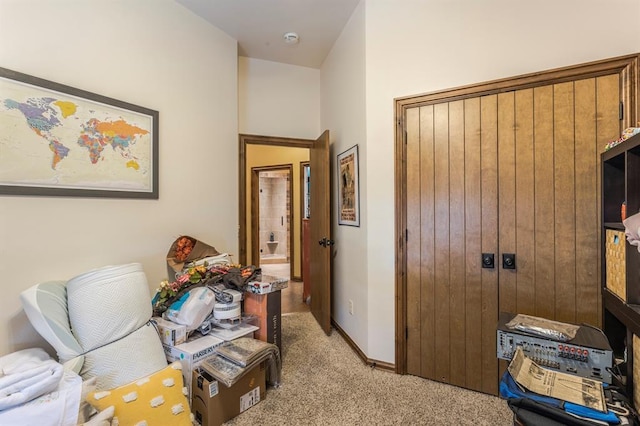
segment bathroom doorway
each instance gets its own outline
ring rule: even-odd
[[[260,259],[257,266],[270,265],[277,265],[280,269],[285,268],[287,277],[291,277],[293,273],[293,265],[291,261],[293,211],[292,206],[292,193],[293,189],[292,174],[292,164],[283,165],[256,167],[252,168],[251,192],[252,196],[252,219],[253,223],[252,234],[253,259]]]

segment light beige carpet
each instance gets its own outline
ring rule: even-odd
[[[238,426],[251,425],[477,425],[497,426],[513,424],[512,413],[503,399],[408,375],[401,375],[372,369],[364,364],[335,330],[329,336],[325,335],[310,313],[292,313],[282,317],[283,355],[282,384],[277,388],[268,387],[266,399],[225,424]]]

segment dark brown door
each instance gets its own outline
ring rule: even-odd
[[[621,130],[619,118],[620,82],[618,74],[551,84],[417,106],[406,110],[406,316],[407,320],[406,365],[408,373],[496,395],[500,369],[496,356],[496,326],[499,312],[524,313],[567,322],[600,325],[598,240],[599,218],[599,154],[607,141],[615,139]],[[503,254],[515,254],[515,269],[502,268]],[[494,269],[482,268],[482,253],[494,254]]]
[[[310,272],[311,294],[311,311],[325,333],[329,334],[331,326],[331,260],[332,244],[330,222],[331,215],[330,192],[329,131],[327,130],[315,141],[310,151],[310,169],[311,173],[310,186],[311,197],[309,226],[310,230]]]

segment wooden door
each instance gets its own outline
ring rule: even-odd
[[[406,369],[408,373],[496,395],[499,381],[499,368],[496,356],[496,326],[499,312],[524,313],[567,322],[600,324],[598,241],[599,236],[598,157],[605,143],[619,136],[620,79],[617,73],[608,75],[455,99],[407,108],[405,112],[406,142]],[[502,254],[516,254],[516,269],[503,269]],[[481,253],[494,253],[494,269],[481,268]]]
[[[310,184],[311,200],[309,224],[310,232],[310,269],[311,297],[311,312],[327,335],[331,332],[331,257],[332,245],[330,223],[331,214],[330,193],[329,133],[327,129],[314,143],[310,151],[310,167],[311,175]]]

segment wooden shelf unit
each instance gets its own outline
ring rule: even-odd
[[[610,342],[616,358],[626,358],[626,367],[621,370],[628,396],[636,401],[639,397],[633,383],[633,368],[634,364],[633,337],[640,337],[640,254],[637,247],[628,243],[624,235],[625,227],[622,222],[622,204],[626,203],[627,218],[640,212],[640,134],[628,139],[620,144],[601,154],[602,174],[602,284],[603,330]],[[624,290],[621,296],[608,285],[607,259],[610,254],[607,249],[608,239],[619,234],[619,243],[624,245],[624,260],[610,260],[613,269],[621,266],[623,271],[618,279],[622,279]],[[616,262],[625,262],[618,266]]]

